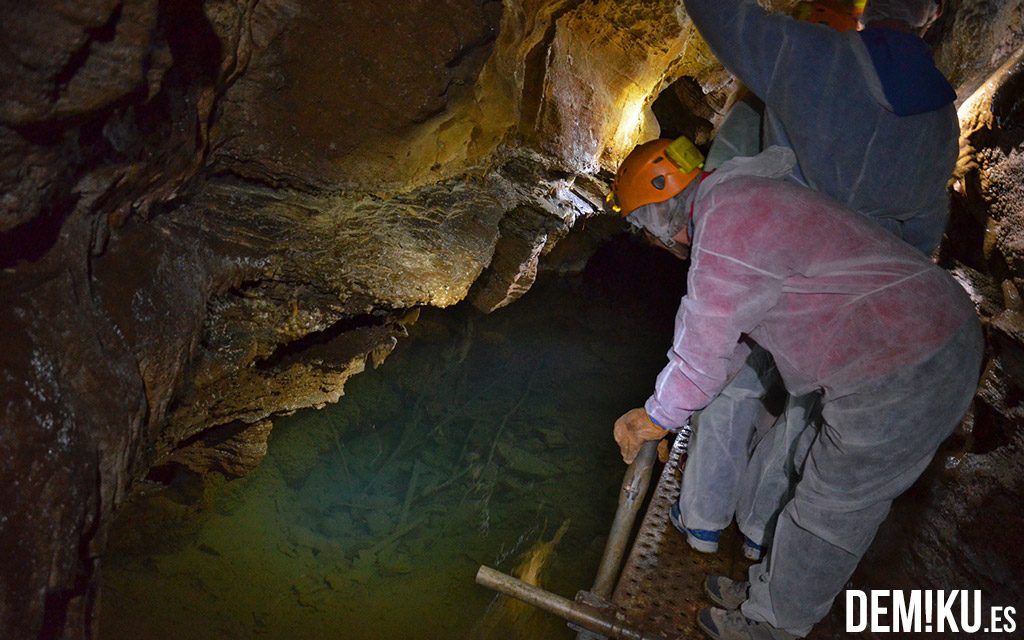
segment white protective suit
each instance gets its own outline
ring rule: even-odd
[[[819,193],[784,181],[759,176],[779,175],[780,160],[792,156],[786,149],[772,148],[754,158],[735,159],[679,196],[684,211],[692,205],[695,224],[687,291],[677,314],[674,342],[645,410],[660,424],[676,428],[718,394],[750,351],[742,336],[748,336],[771,353],[787,388],[800,395],[819,389],[823,393],[822,428],[814,436],[801,477],[778,522],[769,560],[751,568],[751,597],[742,606],[745,615],[802,637],[827,611],[867,549],[891,504],[922,472],[968,408],[978,380],[982,349],[980,328],[972,302],[949,274],[872,222]]]
[[[882,84],[904,72],[867,51],[909,46],[915,64],[926,66],[931,62],[908,34],[882,33],[881,43],[854,33],[839,33],[822,26],[798,22],[781,15],[767,15],[751,0],[686,0],[688,12],[721,61],[767,103],[763,132],[759,114],[747,102],[739,102],[725,119],[707,160],[711,169],[735,155],[753,155],[758,143],[788,145],[797,153],[798,165],[791,178],[836,198],[873,219],[926,254],[938,245],[945,225],[948,200],[945,185],[956,158],[958,130],[954,108],[949,102],[924,113],[897,116]],[[808,417],[816,415],[816,399],[791,397],[778,429],[770,429],[774,420],[767,407],[778,393],[778,379],[763,354],[755,353],[717,399],[699,415],[679,501],[682,522],[691,529],[719,530],[728,525],[734,514],[742,533],[758,544],[769,544],[776,516],[789,495],[792,480],[798,476],[811,434],[801,437]],[[913,25],[927,24],[936,4],[930,0],[890,0],[870,4],[866,18],[899,18]],[[942,78],[930,76],[931,85],[905,89],[933,96],[934,104],[941,104]],[[905,95],[894,92],[893,97],[902,111],[924,108]]]
[[[725,162],[735,157],[751,157],[763,151],[763,129],[762,124],[764,105],[755,97],[749,95],[735,102],[720,125],[705,161],[705,170],[714,171]]]

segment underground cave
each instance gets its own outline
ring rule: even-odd
[[[711,401],[741,366],[712,351],[699,319],[732,322],[736,309],[692,315],[706,285],[717,215],[739,184],[761,186],[745,216],[769,208],[757,205],[782,188],[773,216],[801,196],[836,230],[778,235],[745,230],[737,247],[813,261],[777,294],[794,305],[832,253],[867,238],[852,250],[861,260],[870,246],[916,267],[962,304],[985,342],[975,362],[966,347],[943,351],[921,374],[949,369],[934,385],[962,377],[964,407],[925,456],[893,465],[914,468],[882,517],[860,515],[814,537],[859,559],[842,576],[803,546],[808,585],[831,577],[838,591],[810,630],[753,606],[762,595],[744,591],[740,618],[798,638],[874,638],[889,634],[896,594],[917,595],[922,629],[944,637],[1007,637],[1024,604],[1024,3],[1021,0],[49,0],[5,5],[0,54],[0,638],[717,638],[726,620],[703,613],[724,604],[704,591],[715,574],[740,582],[762,565],[783,574],[794,523],[829,441],[845,442],[829,384],[810,391],[819,413],[809,410],[802,432],[810,454],[786,451],[787,485],[763,540],[737,523],[707,529],[690,523],[678,497],[714,431]],[[750,435],[734,438],[753,468],[761,449],[789,435],[800,344],[779,342],[780,332],[806,321],[781,303],[738,332],[730,345],[770,352],[790,395],[759,402],[772,418]],[[647,167],[690,176],[670,198],[632,204],[625,166],[647,142],[689,140],[706,167],[676,143]],[[913,168],[931,159],[942,217],[934,238],[914,244],[909,217],[897,229],[870,220],[877,210],[906,201],[925,180]],[[931,153],[935,135],[880,171],[878,159],[908,142],[879,123],[948,115],[949,148]],[[959,308],[934,302],[900,316],[913,290],[874,310],[882,336],[939,325]],[[830,66],[755,31],[781,25],[807,41],[860,53],[857,64]],[[719,165],[718,145],[738,135],[732,115],[756,111],[754,147]],[[690,427],[665,417],[659,393],[708,394]],[[818,68],[811,97],[794,110],[774,85]],[[889,594],[882,623],[857,625],[859,594]],[[846,116],[868,93],[889,111],[881,120]],[[613,433],[635,435],[639,461],[627,467]],[[963,594],[940,629],[933,594]],[[926,339],[892,340],[920,365]],[[622,554],[602,587],[610,549],[623,534]],[[880,474],[848,482],[844,497],[875,485]],[[858,435],[876,420],[902,424],[875,404]],[[655,463],[654,443],[669,428],[667,461]],[[751,21],[731,43],[714,29]],[[838,350],[825,343],[813,365],[826,367]],[[909,410],[929,389],[900,396],[898,407]],[[751,280],[713,276],[720,292]],[[877,518],[855,545],[843,535]],[[759,68],[798,55],[759,81]],[[873,160],[849,175],[843,158]],[[640,511],[615,528],[626,504]]]

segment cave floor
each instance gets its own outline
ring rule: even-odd
[[[510,573],[536,574],[542,587],[569,596],[591,584],[615,506],[624,466],[610,432],[616,416],[645,401],[671,339],[673,316],[684,286],[684,265],[624,238],[601,250],[581,277],[543,277],[519,303],[485,316],[463,305],[447,310],[426,310],[382,367],[351,379],[339,404],[276,419],[267,458],[253,474],[229,482],[213,473],[204,480],[187,476],[134,498],[118,515],[103,562],[100,638],[170,638],[573,638],[562,620],[505,600],[474,584],[475,569],[483,563]]]

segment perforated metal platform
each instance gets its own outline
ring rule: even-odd
[[[696,625],[697,611],[712,604],[703,592],[703,583],[707,575],[724,575],[737,579],[745,579],[749,562],[742,557],[739,536],[734,527],[723,532],[719,554],[709,555],[693,551],[674,527],[669,518],[670,508],[680,495],[682,444],[677,441],[660,476],[635,541],[626,561],[612,598],[613,604],[624,611],[630,626],[636,630],[655,633],[667,639],[705,637]]]

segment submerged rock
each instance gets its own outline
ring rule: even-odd
[[[552,429],[542,429],[538,428],[537,430],[541,435],[547,447],[552,448],[558,448],[566,446],[569,444],[567,437],[560,431]]]
[[[508,470],[524,475],[540,478],[546,478],[554,476],[560,473],[559,467],[521,448],[502,443],[497,444],[497,450],[507,465]]]

